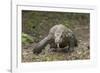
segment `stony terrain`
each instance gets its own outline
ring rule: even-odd
[[[65,61],[70,60],[83,60],[90,59],[90,52],[89,39],[90,35],[89,37],[89,26],[87,25],[75,25],[72,30],[73,30],[76,36],[77,36],[78,42],[78,48],[77,46],[73,52],[66,52],[68,53],[61,52],[57,52],[49,51],[50,47],[49,49],[49,45],[47,45],[43,51],[38,55],[33,54],[32,52],[32,48],[27,48],[26,50],[23,46],[22,49],[22,62],[34,62],[49,61],[60,61],[67,60]],[[33,45],[35,44],[34,42]]]

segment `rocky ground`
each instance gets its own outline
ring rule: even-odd
[[[22,46],[22,62],[34,62],[49,61],[60,61],[67,60],[65,61],[70,60],[83,60],[90,59],[90,53],[89,40],[89,36],[90,38],[89,33],[89,26],[83,25],[77,25],[73,30],[75,33],[78,40],[78,47],[75,47],[75,50],[72,52],[62,53],[64,52],[51,52],[47,50],[51,49],[49,47],[49,45],[45,47],[45,49],[38,55],[33,54],[32,52],[32,48],[30,48],[24,49]]]

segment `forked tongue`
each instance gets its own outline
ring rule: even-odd
[[[57,43],[57,48],[61,48],[59,46],[59,43]]]

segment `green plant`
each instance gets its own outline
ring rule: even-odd
[[[22,33],[22,43],[24,44],[28,44],[33,42],[33,37],[25,33]]]

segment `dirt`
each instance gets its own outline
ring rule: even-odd
[[[49,61],[56,61],[71,60],[83,60],[90,59],[90,51],[89,40],[90,42],[89,37],[90,39],[89,32],[89,26],[85,25],[75,25],[75,28],[72,29],[76,36],[78,40],[78,47],[75,47],[75,50],[72,52],[62,53],[64,52],[59,52],[47,51],[50,49],[49,46],[49,45],[45,47],[45,49],[38,55],[33,54],[32,52],[32,48],[28,48],[26,49],[22,47],[22,62],[34,62]]]

